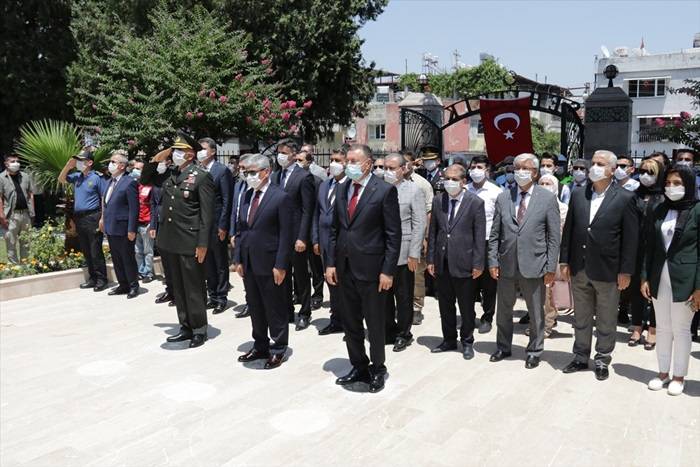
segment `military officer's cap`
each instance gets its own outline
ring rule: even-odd
[[[175,139],[174,143],[171,148],[174,149],[190,149],[196,152],[202,149],[200,144],[193,138],[189,135],[182,131],[178,131],[178,133]]]
[[[437,159],[440,157],[438,148],[434,146],[424,146],[421,150],[421,158],[424,160],[432,160]]]

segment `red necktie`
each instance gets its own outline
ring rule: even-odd
[[[348,214],[350,221],[354,217],[355,211],[358,203],[360,190],[363,185],[354,182],[353,186],[354,190],[352,196],[348,205]]]
[[[257,208],[258,208],[261,191],[255,191],[255,195],[252,202],[249,210],[247,222],[249,226],[251,225],[255,215]]]

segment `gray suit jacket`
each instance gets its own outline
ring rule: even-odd
[[[403,180],[397,187],[400,212],[402,236],[398,265],[406,265],[409,257],[420,259],[427,215],[424,195],[421,189],[414,182],[407,180]]]
[[[489,268],[499,267],[501,277],[514,278],[518,270],[524,278],[541,278],[546,273],[554,273],[557,269],[561,235],[560,230],[560,214],[556,195],[535,184],[522,225],[518,225],[516,218],[517,207],[516,202],[518,189],[506,190],[497,198],[492,229],[489,240],[488,257]]]

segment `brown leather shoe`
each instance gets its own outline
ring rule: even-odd
[[[250,362],[256,360],[264,359],[268,359],[270,356],[269,352],[261,352],[253,348],[246,353],[238,357],[238,362]]]
[[[272,354],[268,359],[264,366],[264,369],[273,369],[278,367],[283,363],[284,359],[284,354]]]

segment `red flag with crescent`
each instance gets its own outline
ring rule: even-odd
[[[522,153],[532,153],[533,149],[529,113],[530,97],[511,99],[480,99],[480,112],[488,157],[492,164],[497,164],[508,156],[516,156]]]

